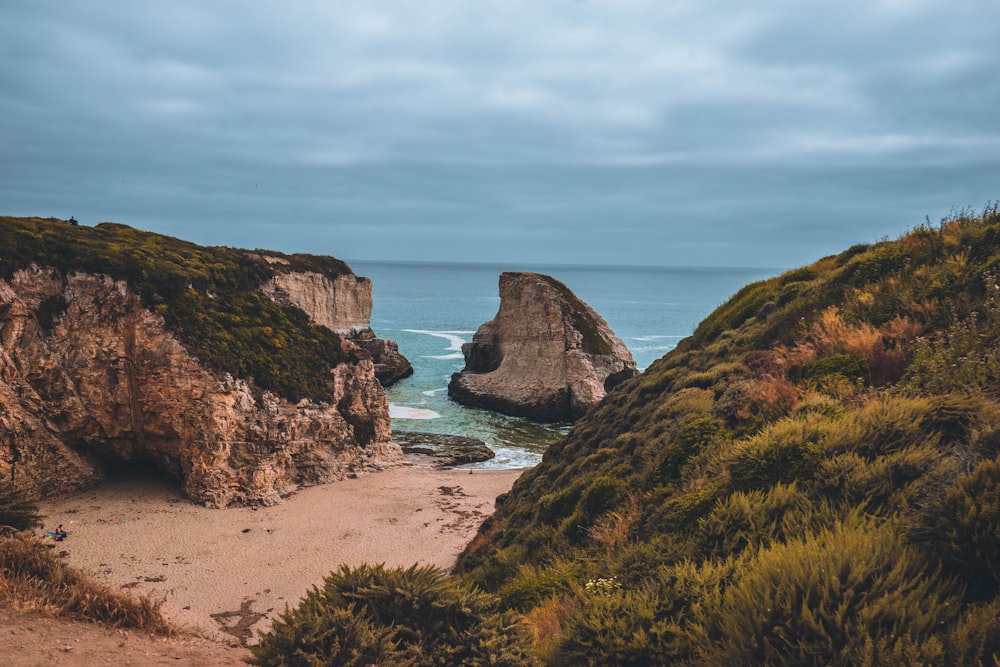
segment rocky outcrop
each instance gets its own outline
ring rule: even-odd
[[[432,460],[435,467],[444,468],[490,460],[497,455],[482,440],[475,438],[443,434],[403,431],[393,431],[393,438],[405,454],[414,455]]]
[[[165,326],[162,316],[145,308],[126,282],[99,275],[32,267],[0,281],[0,486],[34,497],[52,496],[98,482],[109,463],[150,462],[177,480],[190,499],[216,508],[234,504],[273,504],[299,487],[336,480],[400,460],[401,450],[391,440],[388,405],[369,356],[348,340],[342,340],[342,359],[331,368],[332,390],[326,401],[304,399],[294,404],[256,387],[250,380],[207,369]]]
[[[453,376],[448,388],[449,395],[459,403],[543,421],[570,421],[580,416],[617,384],[637,374],[636,365],[630,353],[602,318],[559,281],[538,273],[508,272],[501,275],[499,285],[501,303],[495,318],[479,327],[471,342],[463,345],[466,367]]]
[[[370,279],[349,273],[332,277],[316,272],[279,272],[262,286],[261,290],[275,302],[296,306],[308,314],[313,323],[324,326],[349,339],[368,352],[374,362],[376,376],[383,386],[387,386],[414,373],[411,364],[399,351],[395,341],[377,338],[369,325],[373,306],[372,297],[372,284]],[[284,261],[280,258],[264,256],[273,265],[279,265]]]

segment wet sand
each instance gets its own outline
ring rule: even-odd
[[[439,470],[415,466],[400,466],[354,479],[303,489],[275,507],[215,510],[192,504],[164,481],[146,477],[117,480],[71,497],[39,504],[49,531],[60,523],[71,535],[54,547],[68,562],[109,585],[164,600],[163,610],[167,618],[179,626],[219,641],[255,640],[257,629],[267,629],[271,620],[288,605],[295,606],[305,593],[341,564],[384,563],[389,567],[429,563],[448,570],[484,519],[493,512],[495,497],[509,490],[521,470]]]

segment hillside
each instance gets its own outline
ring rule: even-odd
[[[501,607],[521,611],[534,634],[537,654],[547,664],[628,665],[679,664],[994,664],[1000,654],[1000,389],[1000,214],[994,205],[979,215],[960,214],[936,227],[922,226],[896,240],[857,246],[769,280],[747,285],[701,323],[696,332],[640,376],[624,384],[578,422],[565,439],[548,450],[541,464],[521,477],[459,561],[463,579],[499,596]]]

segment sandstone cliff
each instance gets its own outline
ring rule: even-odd
[[[369,324],[373,306],[371,280],[348,273],[331,277],[318,272],[279,272],[260,289],[276,302],[293,305],[307,313],[312,321],[350,339],[369,353],[374,363],[376,376],[384,387],[413,374],[412,364],[399,352],[396,342],[377,338]],[[280,267],[288,261],[277,257],[263,256],[270,264]]]
[[[617,384],[637,374],[631,354],[600,316],[557,280],[541,274],[508,272],[501,275],[499,283],[501,304],[494,319],[480,326],[470,343],[463,345],[466,367],[453,376],[447,391],[459,403],[545,421],[570,421],[580,416]]]
[[[372,361],[349,341],[343,340],[343,360],[332,368],[333,391],[326,402],[303,399],[295,404],[258,389],[249,380],[211,372],[165,328],[163,317],[146,309],[125,282],[102,276],[35,267],[15,272],[12,280],[0,280],[0,484],[34,497],[54,495],[99,481],[109,462],[149,462],[176,479],[191,499],[217,508],[232,504],[271,504],[301,486],[336,480],[399,458],[400,450],[392,444],[386,396],[375,379]],[[65,305],[63,311],[44,326],[38,315],[55,298]]]
[[[0,217],[0,487],[33,497],[54,495],[99,481],[110,466],[151,463],[177,480],[192,499],[215,507],[239,503],[273,503],[300,486],[331,481],[401,459],[401,450],[392,442],[387,402],[370,355],[336,330],[369,338],[370,282],[357,278],[346,264],[332,257],[253,252],[223,247],[207,247],[109,222],[84,228],[57,219]],[[314,318],[266,285],[281,275],[290,295],[311,309]]]

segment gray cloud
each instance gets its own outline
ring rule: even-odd
[[[344,258],[636,264],[795,266],[860,242],[898,234],[930,217],[933,222],[955,207],[978,206],[998,196],[1000,132],[999,44],[991,33],[1000,18],[1000,7],[988,0],[815,3],[782,1],[755,3],[620,0],[311,2],[133,3],[11,0],[0,7],[0,199],[3,213],[76,216],[87,224],[111,219],[200,242],[330,253]]]

